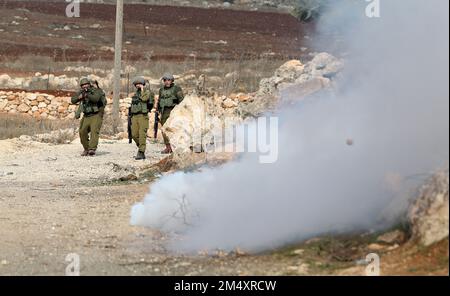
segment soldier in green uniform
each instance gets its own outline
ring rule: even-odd
[[[147,132],[149,128],[149,112],[153,109],[154,105],[154,94],[146,87],[146,80],[142,77],[136,77],[133,81],[133,83],[136,88],[136,92],[132,98],[132,103],[130,109],[130,113],[132,117],[131,121],[132,123],[131,132],[132,130],[132,137],[134,141],[138,147],[138,152],[135,158],[137,160],[142,160],[146,159],[145,152],[146,150]]]
[[[162,88],[160,89],[159,94],[158,107],[158,111],[161,115],[160,123],[163,127],[170,115],[175,106],[181,103],[184,98],[184,96],[182,88],[174,83],[176,78],[171,74],[165,74],[162,79],[164,84]],[[166,154],[172,153],[172,149],[170,141],[163,128],[162,132],[164,140],[166,147],[161,153]]]
[[[82,78],[80,81],[80,85],[81,89],[73,96],[71,100],[72,104],[80,104],[75,115],[79,119],[83,113],[83,118],[81,119],[79,131],[80,139],[83,146],[84,150],[81,156],[95,156],[98,145],[100,130],[102,126],[104,109],[105,109],[107,101],[104,91],[99,88],[93,87],[90,80],[86,78]]]

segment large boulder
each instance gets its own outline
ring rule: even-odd
[[[304,65],[300,61],[296,60],[291,60],[282,65],[279,69],[276,70],[275,75],[269,78],[262,79],[260,83],[260,87],[257,95],[264,96],[277,96],[278,94],[279,86],[281,86],[289,84],[294,83],[296,79],[300,77],[304,70]]]
[[[331,82],[328,78],[318,76],[320,77],[314,77],[308,80],[296,83],[289,86],[282,90],[281,93],[283,103],[295,102],[320,91],[329,87]]]
[[[328,88],[332,85],[332,81],[344,69],[344,61],[333,56],[327,53],[320,53],[315,55],[313,59],[305,64],[297,60],[288,61],[279,68],[272,77],[261,80],[259,89],[255,97],[250,103],[239,106],[239,111],[242,116],[247,117],[254,117],[258,116],[262,113],[276,109],[280,105],[280,101],[293,101],[300,100],[307,96]]]
[[[261,80],[260,87],[257,95],[264,96],[272,96],[279,97],[281,91],[292,86],[303,84],[313,79],[320,78],[326,80],[333,79],[338,73],[342,71],[344,64],[343,60],[337,58],[327,53],[318,53],[309,63],[303,64],[297,60],[292,60],[287,62],[275,71],[275,76]]]
[[[170,117],[166,123],[163,129],[169,137],[174,148],[180,152],[185,152],[189,151],[200,152],[210,150],[212,145],[217,144],[221,139],[224,129],[229,128],[241,122],[240,117],[225,113],[227,112],[215,103],[210,102],[215,98],[205,97],[201,97],[195,94],[191,94],[186,97],[183,102],[174,108]]]
[[[418,241],[424,245],[429,246],[449,236],[449,171],[445,170],[437,173],[430,178],[424,186],[420,189],[418,198],[411,205],[408,212],[408,219],[411,225],[412,239]]]
[[[339,59],[328,53],[319,53],[314,57],[312,61],[307,64],[304,69],[306,74],[310,74],[313,77],[319,77],[332,78],[344,69],[344,64],[343,60]]]

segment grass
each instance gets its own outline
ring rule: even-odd
[[[152,61],[150,57],[138,62],[127,62],[124,66],[132,66],[137,71],[128,73],[131,80],[133,76],[144,75],[157,79],[167,72],[179,75],[190,73],[198,77],[204,73],[207,77],[206,88],[210,88],[222,95],[228,95],[234,92],[256,92],[259,88],[259,84],[262,78],[271,77],[277,68],[278,68],[286,61],[268,58],[254,58],[243,55],[236,60],[225,60],[218,54],[209,61],[199,61],[194,57],[188,57],[182,62],[158,61]],[[99,60],[89,63],[88,67],[105,71],[112,69],[112,62],[106,61]],[[195,81],[191,84],[182,86],[188,89],[196,88]],[[55,64],[61,72],[68,64],[59,65]],[[74,73],[74,75],[84,76],[91,73]],[[228,78],[230,73],[235,74]],[[212,80],[207,78],[217,78]],[[126,88],[121,91],[126,91]]]
[[[2,68],[11,69],[17,70],[21,72],[40,72],[43,74],[47,74],[49,68],[54,68],[56,64],[52,58],[44,56],[30,55],[22,55],[21,57],[13,60],[6,60],[2,62]]]
[[[44,134],[63,129],[73,128],[77,127],[77,122],[73,120],[47,120],[49,119],[38,120],[34,118],[27,115],[21,115],[0,113],[0,140],[7,139],[15,138],[24,135],[32,136],[38,134]],[[61,133],[61,137],[66,137],[65,133]],[[65,142],[65,139],[61,139],[61,142]]]
[[[292,258],[296,257],[301,258],[304,262],[309,264],[312,272],[319,274],[328,274],[339,269],[344,269],[355,265],[355,261],[365,258],[367,253],[366,246],[374,242],[380,233],[376,233],[368,235],[363,235],[359,233],[343,235],[326,235],[314,240],[297,244],[293,244],[274,251],[272,254],[282,260],[285,258]],[[299,249],[303,250],[303,254],[298,255],[293,252]]]
[[[138,75],[145,75],[156,79],[168,72],[176,74],[174,75],[193,74],[198,78],[201,74],[206,74],[206,87],[222,95],[228,95],[231,93],[244,92],[242,93],[254,92],[259,89],[259,84],[262,78],[271,77],[277,68],[278,68],[286,61],[267,57],[255,57],[245,53],[233,60],[225,60],[218,52],[217,54],[211,54],[211,59],[198,61],[195,57],[187,57],[183,62],[169,61],[154,61],[149,57],[137,62],[129,61],[124,61],[123,66],[124,70],[128,66],[134,67],[135,71],[130,71],[123,76],[123,81],[126,85],[127,75],[131,78]],[[24,55],[16,60],[4,63],[3,68],[32,74],[39,72],[43,74],[52,73],[56,75],[66,74],[69,77],[82,77],[94,73],[85,72],[64,72],[65,68],[70,66],[75,67],[83,66],[102,71],[94,74],[102,76],[104,72],[109,71],[113,69],[113,62],[108,60],[93,60],[85,63],[79,62],[66,62],[56,61],[48,57],[42,57],[30,55]],[[197,80],[192,82],[181,85],[186,89],[195,89]],[[127,92],[127,88],[123,87],[122,92]],[[105,89],[108,93],[113,90]],[[46,84],[41,87],[46,89]],[[131,85],[128,89],[132,90]]]
[[[236,60],[223,60],[220,55],[216,55],[211,61],[198,61],[193,57],[186,58],[183,63],[167,62],[150,62],[135,64],[130,64],[136,68],[137,72],[132,74],[141,73],[148,76],[158,78],[164,73],[169,72],[177,74],[187,73],[196,75],[198,79],[201,74],[206,74],[206,87],[212,89],[222,95],[228,95],[234,92],[254,92],[258,90],[261,79],[267,77],[271,77],[277,68],[279,68],[285,61],[268,58],[254,58],[243,55]],[[186,88],[193,88],[197,85],[185,85]]]
[[[16,138],[23,135],[32,136],[39,134],[47,134],[55,131],[59,131],[49,140],[54,144],[64,144],[73,140],[73,134],[63,131],[71,128],[75,129],[79,127],[79,120],[71,119],[52,120],[46,119],[42,119],[38,120],[28,115],[0,113],[0,140]],[[105,114],[101,132],[101,136],[115,136],[116,134],[113,129],[113,120],[111,114]],[[119,124],[119,132],[123,132],[123,127]]]

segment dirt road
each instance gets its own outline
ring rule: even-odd
[[[147,163],[134,161],[135,147],[125,142],[102,141],[98,158],[79,158],[80,146],[76,140],[73,144],[56,146],[34,142],[26,142],[17,140],[0,141],[0,188],[0,219],[2,226],[0,246],[0,274],[42,274],[63,275],[65,268],[65,256],[70,253],[78,253],[82,258],[84,270],[88,274],[112,274],[126,271],[126,264],[121,268],[120,262],[111,267],[111,257],[118,261],[127,252],[133,253],[135,241],[151,239],[151,232],[129,227],[129,210],[132,204],[143,197],[148,189],[148,184],[109,185],[113,180],[134,173]],[[149,162],[157,162],[161,157],[155,152],[162,148],[158,145],[150,145]],[[149,248],[156,248],[155,244],[148,243]],[[119,255],[117,249],[121,250]]]
[[[161,145],[151,144],[147,154],[148,158],[146,162],[135,162],[132,157],[135,153],[135,147],[124,141],[101,141],[98,157],[92,158],[79,158],[80,146],[77,139],[71,144],[57,146],[15,139],[0,141],[0,238],[0,275],[64,275],[67,264],[65,260],[68,253],[80,254],[82,275],[158,275],[231,274],[282,274],[286,269],[283,260],[273,264],[261,257],[186,256],[167,253],[164,249],[165,237],[159,232],[139,227],[132,227],[129,223],[129,211],[134,203],[142,200],[149,189],[148,182],[122,183],[113,181],[121,177],[138,173],[140,169],[146,165],[158,162],[162,157],[157,152],[161,150]]]

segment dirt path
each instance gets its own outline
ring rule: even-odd
[[[78,253],[84,262],[86,273],[94,274],[110,274],[127,272],[118,264],[112,269],[110,255],[118,261],[125,252],[133,252],[133,239],[140,238],[145,239],[150,232],[129,227],[129,210],[132,204],[143,197],[148,189],[147,184],[105,185],[113,180],[129,174],[136,174],[140,168],[150,163],[159,161],[162,157],[155,152],[160,150],[160,145],[150,145],[149,158],[147,162],[136,162],[133,158],[136,148],[124,141],[102,141],[99,151],[99,156],[94,158],[79,158],[80,144],[76,141],[69,145],[55,146],[41,143],[16,140],[0,141],[0,188],[0,220],[2,225],[0,247],[0,274],[63,274],[65,269],[65,256],[69,253]],[[92,269],[88,268],[92,263],[96,267]]]
[[[162,145],[150,144],[146,162],[137,162],[132,158],[136,148],[125,141],[101,141],[98,158],[79,158],[80,146],[77,139],[73,144],[57,146],[15,139],[0,141],[0,238],[0,275],[64,275],[66,266],[65,257],[72,252],[81,255],[81,275],[135,275],[237,274],[278,273],[282,272],[284,263],[270,264],[263,257],[197,256],[189,257],[167,253],[164,249],[165,237],[158,232],[143,228],[129,226],[129,211],[134,203],[141,200],[149,189],[148,182],[125,184],[110,182],[130,173],[139,175],[139,170],[146,165],[157,162],[163,157],[158,153]]]
[[[146,162],[137,162],[132,159],[136,148],[125,141],[101,141],[98,158],[79,158],[80,146],[77,139],[71,144],[58,146],[15,139],[0,141],[0,275],[64,275],[67,264],[65,260],[68,254],[75,253],[81,257],[81,275],[251,275],[364,274],[364,266],[358,266],[355,262],[370,252],[367,248],[372,238],[351,237],[343,238],[323,238],[274,252],[251,255],[239,253],[232,254],[198,255],[187,256],[167,252],[164,247],[167,237],[155,230],[129,225],[131,205],[142,199],[149,190],[149,181],[117,182],[118,178],[132,174],[138,175],[142,167],[159,161],[161,145],[150,144]],[[392,251],[381,251],[384,269],[389,274],[448,274],[448,239],[441,244],[430,249],[418,249],[413,246],[401,246]]]
[[[138,162],[134,160],[137,149],[134,144],[128,144],[128,141],[113,141],[105,140],[100,143],[97,157],[91,158],[80,158],[82,149],[78,139],[68,145],[52,145],[31,141],[15,139],[0,142],[1,153],[0,158],[0,172],[4,172],[8,175],[1,178],[1,182],[8,182],[14,184],[33,183],[37,182],[41,184],[46,183],[57,186],[70,186],[85,185],[90,180],[96,183],[111,181],[131,173],[135,173],[148,164],[160,161],[164,157],[158,153],[164,146],[151,144],[147,152],[148,160]]]

